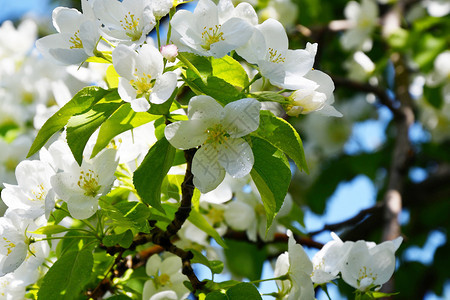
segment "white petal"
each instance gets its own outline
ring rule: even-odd
[[[254,162],[254,158],[252,150],[248,143],[242,139],[235,139],[231,138],[219,146],[220,152],[219,150],[218,161],[223,168],[225,168],[226,172],[234,178],[241,178],[249,174],[253,166]]]
[[[122,100],[126,102],[132,102],[132,100],[136,99],[137,93],[136,89],[130,84],[129,80],[123,77],[119,77],[118,90],[118,92]]]
[[[53,10],[52,16],[53,22],[54,27],[59,31],[57,32],[63,32],[73,34],[78,30],[81,23],[85,17],[78,10],[70,8],[62,7],[58,7]]]
[[[169,275],[173,274],[181,270],[182,264],[181,258],[177,256],[170,256],[163,260],[160,267],[161,272]]]
[[[192,164],[192,172],[194,176],[194,184],[202,193],[206,193],[211,191],[217,187],[223,180],[226,173],[224,169],[217,160],[217,150],[210,146],[210,147],[203,146],[195,153]]]
[[[233,14],[234,16],[245,20],[254,26],[258,24],[258,17],[255,11],[255,10],[251,4],[244,2],[240,2],[235,8]]]
[[[241,201],[233,201],[227,205],[225,210],[224,217],[228,225],[234,229],[239,231],[243,231],[248,229],[252,223],[256,222],[255,212],[254,208],[247,204]]]
[[[177,75],[173,72],[166,72],[157,78],[157,79],[150,95],[150,102],[152,103],[159,104],[163,103],[169,99],[173,92],[176,86],[177,82]]]
[[[278,53],[284,56],[288,48],[288,40],[286,32],[284,26],[278,21],[274,19],[268,19],[261,24],[256,27],[263,33],[265,40],[266,45],[266,49],[271,48],[278,51]]]
[[[224,109],[216,100],[209,96],[203,95],[192,97],[189,103],[188,112],[188,119],[208,119],[221,120]]]
[[[86,219],[92,216],[98,209],[98,201],[97,197],[93,197],[82,194],[83,195],[75,195],[66,200],[68,205],[68,209],[70,213],[73,218],[83,220],[81,219]]]
[[[153,254],[148,260],[146,264],[146,271],[147,275],[152,276],[154,276],[158,274],[158,271],[160,268],[162,260],[158,254]]]
[[[312,70],[314,62],[315,56],[311,55],[311,53],[306,50],[299,49],[297,50],[288,50],[286,54],[286,61],[284,65],[285,66],[286,76],[292,76],[301,77],[305,75]]]
[[[224,107],[224,117],[222,123],[226,129],[230,136],[235,138],[244,136],[256,130],[259,126],[261,103],[255,99],[251,98],[245,98],[232,102],[228,104]]]
[[[217,42],[210,45],[210,52],[214,57],[219,58],[223,57],[229,52],[238,48],[245,44],[252,35],[253,33],[253,27],[249,23],[242,19],[236,18],[232,18],[223,24],[220,29],[223,34],[223,40]]]
[[[150,107],[150,105],[147,99],[145,98],[139,98],[131,101],[131,108],[136,112],[146,112]]]
[[[264,36],[260,30],[254,30],[252,35],[248,42],[236,50],[237,53],[248,62],[253,64],[257,64],[259,60],[263,60],[267,52],[267,49],[265,41]]]
[[[214,27],[219,24],[218,15],[218,10],[216,5],[210,0],[200,0],[197,5],[194,11],[194,17],[196,18],[197,26],[197,30],[203,31],[204,27],[208,28],[210,27]]]
[[[206,131],[209,123],[206,123],[202,120],[194,119],[187,121],[181,121],[177,122],[167,125],[164,132],[167,139],[174,147],[180,149],[184,150],[197,147],[203,143],[207,139],[207,135]]]
[[[138,54],[132,48],[122,44],[119,44],[112,52],[112,57],[114,68],[119,75],[129,80],[136,78],[134,74],[136,66],[136,59]],[[101,2],[100,0],[96,2]]]
[[[58,48],[56,49],[50,49],[49,52],[54,58],[55,59],[59,62],[63,64],[69,65],[74,64],[72,65],[77,65],[85,61],[88,57],[88,56],[84,50],[85,49],[66,49]]]
[[[137,76],[141,76],[143,72],[144,73],[152,76],[153,79],[156,79],[163,71],[164,66],[163,63],[163,58],[159,50],[152,46],[148,44],[144,44],[139,50],[136,59]]]

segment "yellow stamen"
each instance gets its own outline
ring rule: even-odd
[[[93,197],[97,196],[98,192],[99,191],[101,187],[98,183],[98,176],[91,170],[86,171],[88,172],[81,171],[80,174],[79,179],[77,183],[78,186],[85,191],[84,195]]]
[[[74,36],[69,39],[69,42],[73,44],[73,46],[70,46],[70,49],[83,48],[83,45],[81,39],[79,37],[79,30],[75,32]]]
[[[284,63],[285,61],[285,57],[284,57],[275,50],[273,48],[269,48],[268,51],[269,57],[269,61],[273,62],[274,63]]]
[[[204,44],[200,46],[206,50],[210,50],[210,46],[215,43],[220,41],[224,41],[225,40],[223,37],[223,32],[220,31],[221,25],[214,25],[216,26],[207,28],[206,25],[203,29],[205,30],[202,32],[202,39],[204,40]]]

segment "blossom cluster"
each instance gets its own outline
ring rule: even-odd
[[[39,39],[35,45],[44,58],[63,66],[56,70],[64,70],[45,82],[48,87],[42,101],[42,118],[35,118],[35,129],[49,130],[63,112],[72,109],[70,99],[92,100],[93,104],[74,113],[57,131],[65,129],[64,133],[44,146],[48,140],[38,135],[35,141],[41,141],[39,156],[19,163],[15,169],[15,179],[5,183],[1,196],[8,209],[0,219],[0,290],[11,298],[25,298],[25,287],[37,283],[47,270],[44,259],[57,257],[55,248],[64,246],[52,241],[71,237],[60,234],[72,230],[90,235],[104,249],[110,237],[142,234],[153,222],[130,220],[139,204],[145,204],[144,215],[156,222],[167,219],[165,215],[158,220],[156,213],[174,208],[180,195],[169,190],[178,179],[180,166],[183,172],[192,172],[194,187],[200,191],[196,219],[185,222],[175,243],[179,248],[198,250],[220,259],[222,253],[210,245],[210,235],[220,242],[228,230],[245,231],[249,241],[273,241],[276,232],[286,232],[281,220],[291,212],[292,200],[286,189],[280,192],[270,184],[261,188],[264,172],[254,175],[258,157],[255,149],[257,142],[269,144],[264,155],[275,159],[291,173],[284,152],[289,151],[267,127],[262,130],[261,125],[264,115],[284,126],[302,152],[301,140],[290,124],[266,111],[266,106],[275,103],[287,118],[314,113],[335,117],[343,116],[334,106],[334,82],[325,72],[313,69],[318,45],[307,43],[304,49],[291,50],[284,25],[267,11],[261,23],[253,6],[245,2],[234,6],[231,0],[200,0],[193,11],[176,8],[183,2],[142,0],[82,0],[82,11],[58,6],[53,12],[53,24],[57,32]],[[290,234],[288,253],[280,254],[274,272],[280,278],[278,295],[290,299],[313,299],[313,283],[321,284],[334,280],[339,272],[347,283],[364,292],[380,286],[391,277],[395,263],[394,253],[401,241],[387,242],[378,246],[365,242],[343,242],[336,238],[331,244],[327,244],[311,262]],[[183,262],[180,257],[152,254],[146,265],[147,278],[141,293],[145,299],[183,299],[190,292],[182,282],[188,279],[181,272]],[[137,175],[139,168],[152,157],[154,147],[165,141],[174,157],[177,150],[196,149],[192,161],[175,162],[173,156],[157,190],[158,204],[146,202],[146,194],[139,191]],[[242,82],[217,77],[237,91],[233,97],[211,84],[201,68],[204,62],[206,69],[219,62],[232,65],[244,74]],[[104,134],[91,124],[119,113],[121,108],[130,109],[125,116],[107,129],[118,130],[99,151],[98,146]],[[92,82],[103,87],[83,89],[93,94],[75,94],[67,81],[73,81],[82,71],[87,74],[73,90]],[[161,44],[160,21],[168,15],[170,20],[166,45]],[[196,95],[184,100],[176,93],[187,86]],[[130,131],[122,130],[122,121],[138,116]],[[276,90],[265,97],[260,81]],[[73,141],[74,132],[80,134],[79,139],[86,140],[80,152],[78,141]],[[97,65],[101,63],[101,76],[87,69]],[[40,82],[27,85],[42,92],[44,85]],[[127,204],[136,205],[125,213],[121,211]],[[113,246],[127,244],[122,240],[114,240]],[[157,42],[148,36],[156,29]],[[165,153],[158,153],[160,160],[168,159]],[[53,97],[58,106],[49,109]],[[40,111],[38,105],[31,110]]]

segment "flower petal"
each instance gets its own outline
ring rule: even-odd
[[[230,175],[235,178],[240,178],[245,176],[249,174],[253,167],[254,162],[254,158],[252,150],[249,144],[245,140],[241,139],[236,139],[230,138],[225,143],[220,145],[220,149],[219,154],[217,159],[219,163],[226,171]]]
[[[188,112],[188,119],[211,119],[220,120],[222,116],[224,109],[216,100],[209,96],[203,95],[192,97],[189,103]]]
[[[177,75],[173,72],[166,72],[157,78],[154,86],[150,95],[150,103],[161,104],[168,100],[172,94],[176,86],[177,82]]]
[[[194,176],[193,180],[194,184],[202,193],[206,193],[211,191],[217,187],[223,180],[225,176],[226,172],[217,160],[217,150],[213,147],[202,146],[196,153],[194,156],[192,164],[192,172]]]
[[[145,98],[139,98],[131,101],[131,108],[136,112],[146,112],[150,107],[150,105],[147,99]]]
[[[180,149],[184,150],[197,147],[203,143],[207,139],[207,135],[206,130],[208,127],[208,123],[203,120],[194,119],[187,121],[181,121],[177,122],[167,125],[164,132],[167,139],[174,147]]]
[[[244,99],[238,100],[230,103],[225,106],[224,111],[224,117],[222,123],[231,137],[237,138],[248,134],[256,130],[259,126],[261,103],[255,99],[251,98],[246,98]]]

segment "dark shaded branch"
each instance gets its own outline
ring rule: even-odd
[[[197,149],[194,148],[183,151],[185,156],[187,165],[184,180],[181,186],[182,193],[182,197],[181,201],[180,206],[175,214],[174,220],[168,225],[166,230],[164,234],[167,239],[173,236],[179,231],[186,220],[189,216],[191,209],[191,202],[195,188],[193,181],[193,175],[191,171],[191,167],[194,154],[196,153]]]
[[[403,115],[394,99],[389,96],[385,89],[382,89],[376,86],[371,85],[367,83],[363,83],[355,81],[349,79],[336,76],[331,76],[336,86],[346,87],[353,90],[356,90],[367,93],[373,93],[377,97],[381,104],[387,107],[393,114],[395,118],[402,118]]]
[[[269,241],[264,241],[259,238],[256,242],[248,239],[246,232],[242,231],[236,231],[229,229],[223,237],[227,239],[231,239],[236,240],[243,241],[256,244],[257,246],[261,248],[268,244],[277,243],[288,243],[288,238],[287,234],[281,233],[275,233],[273,240]],[[315,241],[308,237],[303,237],[298,235],[294,235],[295,240],[302,245],[313,248],[320,249],[323,247],[323,244]]]
[[[361,210],[358,214],[351,218],[344,221],[332,224],[326,224],[322,229],[315,231],[309,233],[309,235],[314,236],[321,233],[325,231],[337,231],[347,227],[354,227],[356,226],[368,217],[372,215],[376,214],[383,210],[383,206],[380,202],[372,207],[365,209]]]

